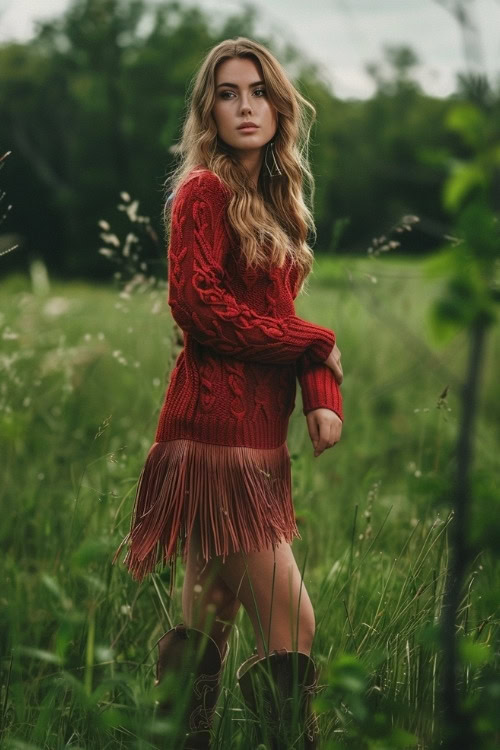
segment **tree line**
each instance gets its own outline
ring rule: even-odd
[[[444,100],[426,95],[412,76],[419,59],[409,47],[385,47],[382,60],[366,65],[376,89],[370,100],[340,100],[315,66],[293,47],[255,33],[257,10],[249,5],[216,26],[206,12],[174,1],[152,6],[147,0],[74,0],[63,16],[38,23],[35,36],[26,43],[4,43],[0,48],[0,151],[11,151],[2,182],[12,208],[2,229],[0,249],[19,238],[19,248],[3,259],[2,272],[24,268],[33,257],[41,257],[52,273],[67,277],[108,279],[110,266],[99,252],[99,220],[119,227],[126,217],[116,210],[122,193],[128,193],[162,238],[163,181],[171,168],[185,110],[187,86],[207,50],[222,39],[242,35],[257,39],[270,47],[286,67],[298,88],[317,108],[317,119],[312,131],[310,155],[316,180],[315,213],[318,233],[315,248],[316,253],[365,253],[374,236],[385,236],[406,214],[420,218],[413,231],[400,238],[399,253],[422,254],[436,248],[450,229],[440,198],[447,171],[445,154],[468,149],[446,125],[447,114],[458,101],[489,97],[488,117],[499,119],[500,90],[492,91],[484,79],[459,75],[456,93]],[[162,262],[162,240],[156,245],[157,263]]]

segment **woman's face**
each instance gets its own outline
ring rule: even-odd
[[[268,98],[261,71],[252,59],[244,58],[231,58],[220,64],[216,70],[215,91],[215,101],[212,112],[217,127],[218,135],[223,141],[244,156],[248,156],[253,151],[260,151],[275,135],[277,127],[277,112]],[[252,121],[258,127],[251,130],[237,129],[245,121]]]

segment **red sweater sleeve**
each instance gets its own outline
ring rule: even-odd
[[[297,360],[297,375],[301,389],[304,415],[317,408],[326,408],[335,412],[343,422],[343,405],[340,387],[331,368],[324,364],[312,361],[306,353]]]
[[[213,172],[206,171],[182,185],[173,203],[169,255],[169,282],[168,303],[175,321],[198,342],[237,359],[272,364],[291,364],[307,351],[313,361],[324,362],[335,344],[335,333],[329,329],[309,322],[294,315],[281,318],[259,315],[245,303],[239,302],[224,284],[223,260],[230,247],[230,238],[224,222],[227,198],[223,184]]]

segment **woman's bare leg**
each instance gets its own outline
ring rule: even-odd
[[[298,650],[310,655],[315,629],[314,611],[307,591],[303,582],[290,545],[283,541],[273,551],[272,547],[247,554],[240,552],[230,554],[218,568],[218,575],[243,604],[251,620],[256,637],[258,654],[262,658],[265,654],[265,643],[268,651],[285,648],[290,651]]]
[[[237,614],[241,604],[240,600],[220,577],[217,572],[220,565],[220,559],[216,557],[206,562],[202,560],[200,536],[198,523],[196,523],[190,541],[190,547],[187,559],[182,595],[182,605],[184,620],[189,627],[194,627],[208,633],[216,642],[223,655],[231,630],[231,626]]]
[[[315,628],[315,620],[312,605],[289,544],[283,541],[273,551],[272,547],[247,554],[240,552],[232,553],[223,561],[221,556],[215,557],[206,562],[202,560],[199,530],[197,525],[191,538],[183,589],[183,613],[187,624],[208,631],[222,649],[230,634],[232,624],[242,602],[251,621],[255,634],[259,657],[275,649],[298,650],[310,655]]]

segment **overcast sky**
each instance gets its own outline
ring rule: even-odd
[[[257,33],[272,32],[281,39],[295,44],[312,60],[318,63],[337,96],[344,98],[368,98],[373,92],[373,84],[364,69],[365,63],[380,61],[384,44],[409,44],[422,62],[414,73],[425,91],[436,96],[447,96],[456,89],[456,71],[464,71],[467,67],[462,34],[458,25],[444,6],[455,6],[456,0],[341,0],[266,0],[251,2],[259,9],[260,19]],[[479,43],[467,44],[474,53],[468,66],[487,73],[492,82],[500,80],[500,0],[468,0],[477,35],[470,36]],[[35,20],[60,15],[68,6],[71,0],[0,0],[0,42],[12,39],[25,40],[33,36]],[[191,0],[185,5],[198,5],[210,11],[215,21],[242,8],[243,3],[236,0]]]

